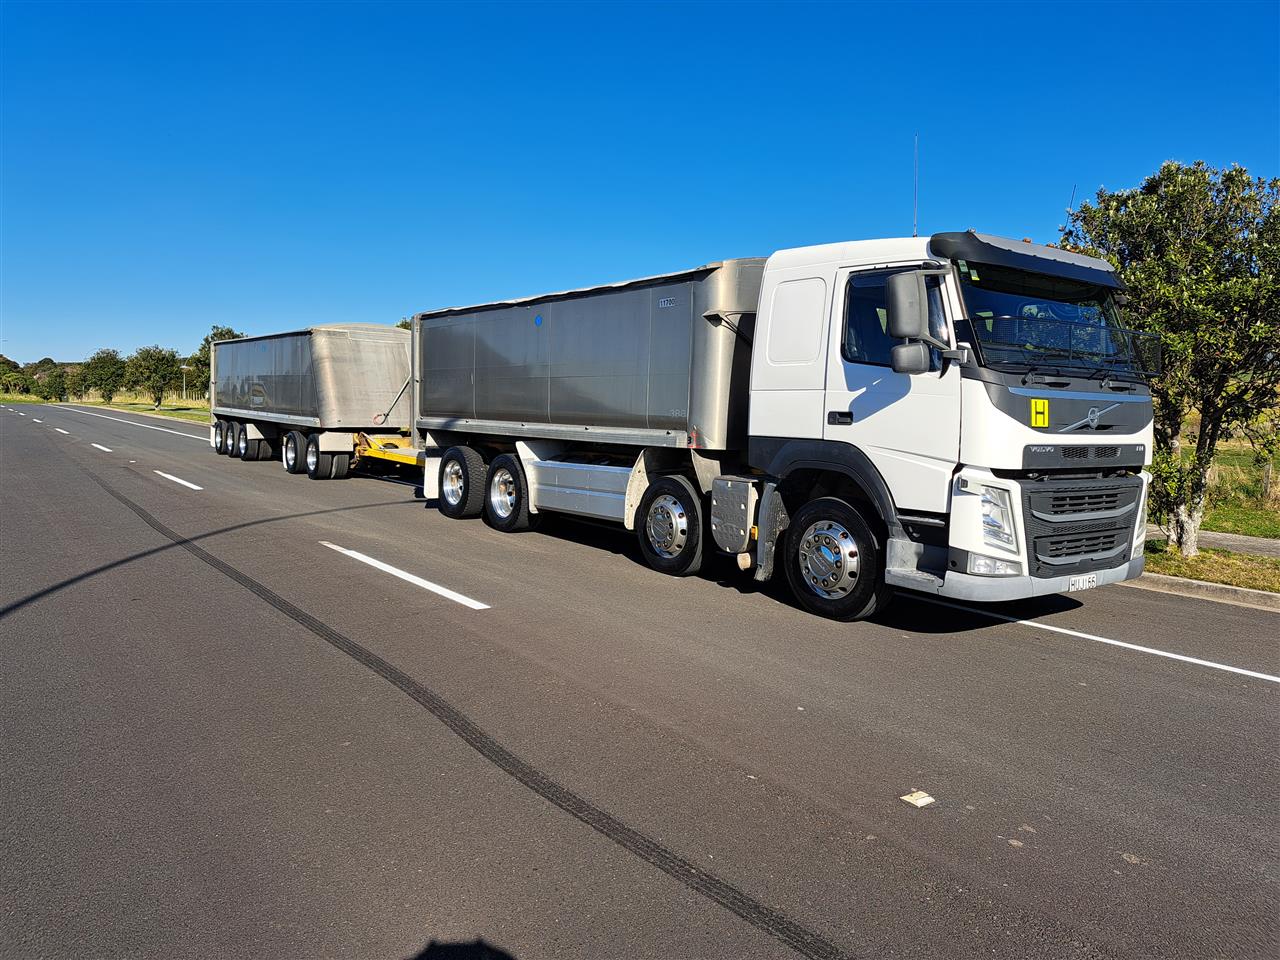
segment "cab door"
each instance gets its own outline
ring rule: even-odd
[[[851,444],[864,452],[884,477],[898,510],[943,513],[948,510],[951,478],[959,456],[961,383],[959,366],[935,354],[930,371],[918,374],[898,374],[891,369],[890,352],[895,343],[886,333],[886,280],[895,273],[922,267],[919,263],[843,268],[837,272],[829,339],[824,438]],[[944,310],[944,292],[938,277],[931,277],[929,287],[930,325],[935,337],[955,346]]]

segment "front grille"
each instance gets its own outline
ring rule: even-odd
[[[1036,552],[1039,557],[1062,558],[1085,555],[1092,555],[1113,550],[1122,539],[1124,531],[1112,530],[1107,532],[1042,538],[1036,540]]]
[[[1094,459],[1115,459],[1119,454],[1119,446],[1097,446],[1093,448],[1093,455]]]
[[[1083,446],[1067,446],[1062,448],[1063,459],[1074,460],[1088,459],[1089,455],[1089,447]]]
[[[1046,513],[1052,516],[1066,516],[1074,514],[1116,510],[1121,507],[1124,491],[1117,489],[1096,489],[1057,493],[1037,498],[1036,512]]]
[[[1029,546],[1029,558],[1033,576],[1050,577],[1111,568],[1128,561],[1129,553],[1125,548],[1132,540],[1142,486],[1139,477],[1117,477],[1097,480],[1046,480],[1023,483],[1023,511]]]

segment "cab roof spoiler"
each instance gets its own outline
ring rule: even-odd
[[[937,233],[930,237],[929,246],[932,253],[950,260],[961,260],[1017,269],[1071,279],[1121,290],[1125,287],[1107,261],[1040,244],[1016,241],[969,230],[965,232],[951,232]]]

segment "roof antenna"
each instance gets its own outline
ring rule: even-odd
[[[913,193],[913,238],[918,237],[918,197],[919,175],[919,136],[917,131],[914,137],[914,170]]]
[[[1069,214],[1073,212],[1074,208],[1074,199],[1076,191],[1076,186],[1077,185],[1073,184],[1070,201],[1067,210]]]

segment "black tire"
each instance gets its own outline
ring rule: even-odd
[[[221,420],[216,420],[213,429],[213,448],[216,454],[221,455],[223,452],[227,427],[226,421]]]
[[[305,454],[307,442],[306,436],[298,431],[290,431],[286,435],[282,444],[281,456],[284,467],[288,473],[298,475],[306,472],[306,459]]]
[[[332,469],[332,454],[321,451],[319,447],[319,435],[314,434],[308,438],[305,457],[306,472],[308,477],[313,480],[326,480],[331,477]]]
[[[486,475],[483,510],[485,519],[492,527],[503,532],[517,532],[530,530],[537,515],[530,512],[527,481],[519,457],[504,453],[493,460]]]
[[[243,428],[241,424],[233,421],[228,423],[227,433],[228,439],[224,446],[223,452],[226,456],[238,459],[239,455],[238,449],[239,437],[240,432]]]
[[[260,461],[268,461],[275,460],[278,455],[278,445],[275,440],[268,438],[264,438],[258,441],[258,452],[257,459]]]
[[[783,563],[790,588],[797,601],[809,612],[834,620],[852,621],[865,619],[884,609],[892,599],[892,589],[884,582],[884,559],[882,547],[867,521],[857,509],[839,498],[827,497],[812,501],[801,508],[792,519],[786,534]]]
[[[482,456],[471,447],[458,446],[447,449],[441,459],[438,478],[439,495],[437,499],[437,507],[442,514],[452,519],[473,518],[480,515],[484,506],[486,470]],[[452,466],[457,465],[456,474]]]
[[[332,463],[330,477],[336,480],[346,479],[349,474],[350,469],[351,455],[346,453],[332,454]]]
[[[704,533],[702,498],[691,482],[683,476],[672,475],[660,477],[650,484],[643,497],[636,518],[636,529],[641,551],[647,564],[657,571],[675,576],[686,576],[696,574],[702,566]]]

